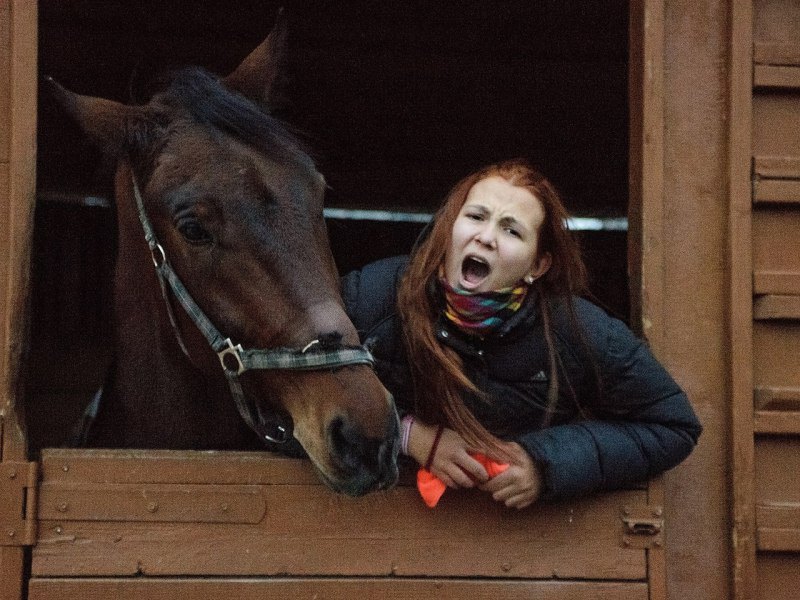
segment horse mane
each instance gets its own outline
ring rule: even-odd
[[[169,74],[168,82],[164,90],[155,96],[155,104],[169,109],[175,107],[182,109],[196,123],[212,127],[246,144],[271,155],[277,154],[282,158],[313,168],[314,164],[308,149],[283,121],[269,114],[263,107],[225,86],[220,79],[200,67],[184,67]],[[155,114],[149,123],[140,123],[140,132],[130,131],[137,138],[148,137],[153,129],[165,126],[164,115]]]

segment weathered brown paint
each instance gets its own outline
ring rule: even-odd
[[[0,238],[4,247],[0,254],[0,461],[25,460],[25,439],[17,415],[14,402],[19,390],[20,363],[25,331],[25,304],[28,286],[29,260],[35,187],[34,171],[35,167],[36,83],[32,74],[36,73],[36,3],[15,0],[0,4],[0,126]],[[0,550],[0,596],[4,600],[18,600],[23,596],[24,548],[2,546]]]
[[[321,600],[348,600],[354,598],[378,598],[392,600],[406,600],[410,598],[435,598],[441,600],[546,600],[557,598],[561,600],[648,600],[646,584],[594,583],[545,581],[485,582],[459,580],[417,579],[400,580],[372,579],[355,580],[328,578],[313,580],[279,578],[267,580],[251,579],[245,581],[225,582],[195,579],[170,579],[158,580],[124,579],[120,580],[98,579],[93,580],[43,579],[32,582],[30,600],[60,600],[65,597],[83,598],[87,600],[114,598],[118,600],[137,600],[144,597],[154,600],[171,600],[176,597],[186,600],[229,597],[245,600],[267,598],[317,598]]]
[[[751,208],[750,165],[796,164],[800,157],[800,117],[795,86],[800,8],[787,0],[761,0],[754,2],[669,0],[631,3],[631,259],[634,306],[654,349],[689,393],[706,427],[700,446],[688,461],[665,478],[667,529],[666,563],[651,562],[651,575],[665,567],[670,598],[788,598],[797,588],[798,556],[755,552],[757,518],[760,549],[796,550],[797,509],[800,493],[786,473],[797,473],[796,420],[783,404],[768,403],[753,415],[753,388],[766,389],[773,399],[799,386],[797,363],[778,359],[791,356],[798,345],[794,312],[776,319],[774,311],[793,307],[800,293],[795,200],[796,170],[762,170],[766,186],[756,186],[757,209]],[[2,404],[8,418],[17,368],[13,361],[20,340],[21,302],[26,285],[32,157],[31,147],[33,85],[31,3],[17,1],[0,7],[0,82],[0,116],[0,236],[9,251],[0,253],[0,303],[2,310]],[[127,595],[140,594],[147,583],[42,579],[31,584],[32,597],[48,598],[65,590],[97,598],[111,589]],[[21,551],[0,549],[0,573],[4,597],[18,597],[20,588],[12,576],[21,572]],[[584,596],[586,586],[532,583],[529,587],[492,588],[492,595],[563,593],[565,598]],[[19,457],[25,450],[14,418],[4,426],[4,458]],[[755,313],[752,291],[793,297],[775,309],[775,300],[759,303]],[[219,584],[182,580],[188,594],[201,594]],[[348,582],[333,582],[331,597],[347,597]],[[612,584],[617,596],[627,590],[637,598],[644,588]],[[306,590],[300,582],[272,582],[281,589]],[[457,597],[468,583],[451,582],[448,594]],[[171,594],[168,580],[157,583],[157,594]],[[757,73],[754,92],[751,77],[754,47]],[[170,457],[168,468],[180,470],[179,461]],[[664,590],[651,589],[650,599],[662,597]],[[387,583],[372,583],[373,589],[388,591]],[[12,39],[21,44],[11,60]],[[26,29],[28,35],[17,38],[11,32]],[[729,483],[724,474],[730,465],[734,473]],[[439,583],[421,582],[420,590]]]
[[[185,452],[163,459],[144,452],[116,451],[91,452],[46,450],[42,458],[43,477],[39,504],[40,536],[33,553],[32,575],[38,577],[77,575],[129,576],[138,573],[154,576],[203,575],[303,575],[422,576],[641,580],[647,577],[646,550],[623,544],[622,507],[638,511],[649,503],[646,491],[636,490],[511,513],[482,495],[465,493],[446,495],[434,511],[423,506],[411,481],[389,492],[356,499],[333,495],[315,479],[309,462],[257,454]],[[176,506],[174,498],[181,495],[192,508]]]

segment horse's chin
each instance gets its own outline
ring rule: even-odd
[[[337,469],[321,464],[313,454],[308,451],[308,456],[321,481],[332,490],[337,493],[355,497],[362,496],[371,492],[390,489],[395,486],[399,477],[399,472],[396,459],[392,464],[388,472],[379,476],[362,467],[354,473],[344,473]]]
[[[381,479],[363,469],[354,474],[331,474],[331,469],[322,467],[313,456],[308,455],[321,481],[332,490],[338,493],[354,497],[362,496],[371,492],[390,489],[398,482],[399,472],[396,463],[386,477]]]

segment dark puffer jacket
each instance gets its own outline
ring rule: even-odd
[[[556,307],[553,314],[554,339],[559,361],[559,401],[548,426],[544,427],[549,381],[549,363],[542,323],[533,298],[493,336],[483,339],[465,335],[443,319],[437,325],[437,339],[457,350],[472,381],[491,398],[490,402],[471,397],[464,400],[469,408],[494,435],[520,443],[543,469],[545,484],[544,500],[574,497],[598,490],[612,490],[631,486],[678,464],[693,450],[702,429],[687,397],[641,340],[637,339],[625,325],[585,299],[574,298],[575,313],[583,334],[579,334],[565,306]],[[342,278],[342,290],[346,308],[364,342],[370,345],[377,361],[378,376],[395,397],[400,413],[413,411],[413,394],[411,378],[395,305],[397,286],[408,262],[406,256],[377,261]]]

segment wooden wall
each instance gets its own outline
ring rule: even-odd
[[[705,429],[699,444],[689,459],[665,476],[665,512],[668,516],[666,560],[668,598],[682,599],[720,599],[729,597],[730,546],[727,478],[730,410],[729,377],[731,370],[727,324],[729,320],[727,243],[728,227],[728,60],[729,46],[731,2],[720,0],[670,0],[631,3],[645,44],[639,65],[632,65],[633,94],[639,88],[644,107],[643,115],[633,114],[632,157],[641,156],[641,163],[632,163],[631,232],[632,306],[641,308],[635,320],[642,327],[656,353],[688,393]]]
[[[26,307],[35,186],[34,168],[35,164],[36,84],[31,74],[36,72],[36,4],[22,0],[0,1],[0,247],[0,371],[0,465],[5,479],[17,470],[6,466],[26,460],[26,447],[19,414],[20,407],[22,362],[24,354],[27,317]],[[23,542],[23,532],[5,522],[0,543],[0,599],[19,600],[24,593],[25,550],[16,541]],[[11,498],[4,497],[0,504],[3,508],[14,507]],[[20,510],[11,516],[19,519]],[[0,511],[5,518],[7,511]]]
[[[752,3],[733,0],[647,0],[631,4],[649,44],[642,52],[640,99],[646,98],[650,112],[642,116],[641,137],[630,144],[641,149],[642,163],[633,167],[631,206],[642,206],[633,246],[643,266],[634,279],[636,303],[641,302],[641,322],[657,353],[688,391],[706,428],[699,447],[689,460],[666,477],[668,597],[677,599],[780,598],[797,591],[796,528],[797,478],[786,477],[798,469],[796,431],[773,431],[776,422],[791,428],[795,403],[790,391],[788,399],[760,407],[777,414],[754,416],[755,386],[792,389],[798,385],[796,364],[779,360],[796,356],[796,317],[774,319],[775,314],[796,315],[794,287],[771,294],[792,297],[757,309],[752,296],[767,279],[753,279],[753,271],[794,273],[797,253],[794,220],[795,204],[779,200],[797,177],[793,160],[776,163],[752,162],[753,157],[797,155],[796,91],[791,89],[796,63],[762,63],[761,75],[774,83],[752,85],[752,64],[764,55],[754,52],[752,42],[798,40],[796,3],[786,0],[758,0]],[[752,165],[767,182],[772,197],[752,205]],[[9,287],[4,282],[2,302],[5,328],[10,321]],[[4,82],[11,60],[0,53],[0,80]],[[0,153],[9,138],[7,123],[0,131]],[[0,169],[14,158],[9,153],[0,155]],[[42,581],[42,598],[53,591]],[[6,270],[24,262],[3,261]],[[8,358],[4,358],[3,376],[8,378]],[[6,271],[1,281],[18,281]],[[2,216],[12,214],[6,199]],[[789,512],[771,511],[789,505]]]
[[[742,307],[737,323],[743,333],[733,340],[740,370],[746,374],[734,395],[734,487],[737,499],[734,530],[737,547],[737,597],[781,600],[795,597],[800,583],[800,484],[796,476],[800,461],[800,314],[800,134],[800,5],[784,0],[755,0],[742,12],[743,36],[747,36],[749,52],[739,56],[740,69],[734,71],[741,94],[735,98],[744,116],[732,126],[749,133],[735,164],[749,176],[735,192],[736,205],[746,226],[735,232],[745,268],[735,274],[733,302]]]

